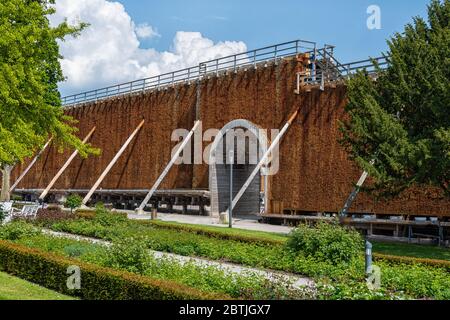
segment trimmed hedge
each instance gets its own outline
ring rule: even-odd
[[[55,291],[68,295],[76,296],[86,300],[218,300],[231,299],[226,295],[208,293],[174,282],[136,275],[131,273],[98,266],[33,249],[5,241],[0,241],[0,270]],[[66,269],[70,266],[78,266],[81,270],[81,289],[72,291],[67,288],[67,280],[69,276]]]
[[[219,229],[216,227],[199,226],[195,225],[189,225],[170,223],[153,220],[154,221],[137,221],[143,224],[147,224],[156,228],[179,231],[187,232],[199,235],[203,235],[208,237],[220,239],[225,240],[230,240],[242,242],[247,243],[251,243],[269,245],[283,245],[286,240],[283,236],[279,236],[281,239],[274,239],[269,236],[265,236],[262,234],[248,235],[239,233],[240,229]]]
[[[391,262],[407,264],[419,264],[426,265],[434,267],[445,268],[449,271],[450,271],[450,261],[440,260],[434,259],[418,258],[402,256],[387,255],[383,254],[375,253],[373,255],[376,261],[377,260],[381,260]]]

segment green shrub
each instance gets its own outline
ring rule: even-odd
[[[72,258],[78,258],[85,254],[87,250],[86,249],[84,245],[76,244],[71,244],[73,245],[66,246],[64,249],[64,253],[68,256]]]
[[[108,213],[108,208],[107,210],[103,202],[98,202],[97,204],[96,202],[95,208],[95,212],[98,213]]]
[[[2,224],[6,217],[7,213],[5,212],[0,208],[0,225]]]
[[[115,242],[108,252],[107,260],[106,263],[108,267],[123,269],[133,273],[144,274],[149,262],[150,256],[147,248],[144,242],[131,238],[127,239],[123,239]]]
[[[75,218],[79,219],[92,220],[94,219],[96,214],[95,211],[87,210],[82,210],[78,209],[75,214]]]
[[[360,234],[356,231],[345,228],[335,224],[320,223],[313,227],[302,225],[292,231],[286,244],[287,248],[294,252],[301,252],[306,255],[333,263],[349,263],[361,254],[363,247],[363,240]]]
[[[73,215],[70,214],[62,211],[61,208],[57,207],[49,207],[45,209],[39,209],[37,214],[36,217],[33,222],[34,222],[41,225],[48,226],[55,222],[73,219]]]
[[[78,195],[76,194],[72,194],[74,195],[69,195],[66,200],[65,205],[66,207],[71,209],[71,211],[72,213],[74,209],[79,208],[82,204],[82,198]]]
[[[75,296],[88,300],[177,300],[230,299],[228,295],[211,294],[174,282],[136,275],[128,272],[105,268],[75,260],[70,259],[8,242],[0,241],[0,270],[64,294]],[[81,271],[81,290],[68,290],[67,285],[67,271],[69,266],[78,266]]]
[[[37,228],[23,221],[16,221],[11,223],[4,226],[0,226],[0,240],[9,240],[13,241],[28,237],[39,235],[42,232]]]
[[[93,220],[103,226],[108,227],[115,226],[115,225],[128,222],[127,214],[104,211],[101,209],[96,209],[96,213],[94,218]]]

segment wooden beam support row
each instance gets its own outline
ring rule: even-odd
[[[78,150],[75,150],[63,166],[55,176],[40,196],[39,199],[43,201],[51,189],[60,177],[78,154]],[[87,143],[94,133],[96,129],[95,125],[84,139],[83,144]]]

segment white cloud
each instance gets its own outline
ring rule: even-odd
[[[144,39],[156,37],[160,37],[160,35],[155,28],[154,28],[146,23],[142,24],[141,24],[135,27],[135,31],[139,39]]]
[[[91,25],[77,38],[69,38],[61,44],[61,52],[64,58],[61,62],[64,73],[68,81],[60,85],[61,91],[65,94],[75,93],[117,83],[134,80],[193,66],[200,62],[247,51],[247,46],[242,42],[229,41],[215,43],[198,32],[177,32],[171,50],[160,52],[152,48],[144,49],[140,47],[140,39],[158,36],[155,28],[148,24],[136,25],[131,18],[121,3],[103,0],[56,0],[56,7],[57,13],[50,17],[52,24],[57,24],[66,18],[70,24],[76,24],[80,21],[87,22]]]

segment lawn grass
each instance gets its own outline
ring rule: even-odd
[[[0,300],[75,300],[75,298],[63,295],[18,278],[9,275],[4,273],[0,272]]]
[[[373,252],[389,255],[400,256],[404,256],[408,257],[429,259],[442,260],[450,261],[450,249],[441,247],[421,245],[398,243],[373,243]]]

